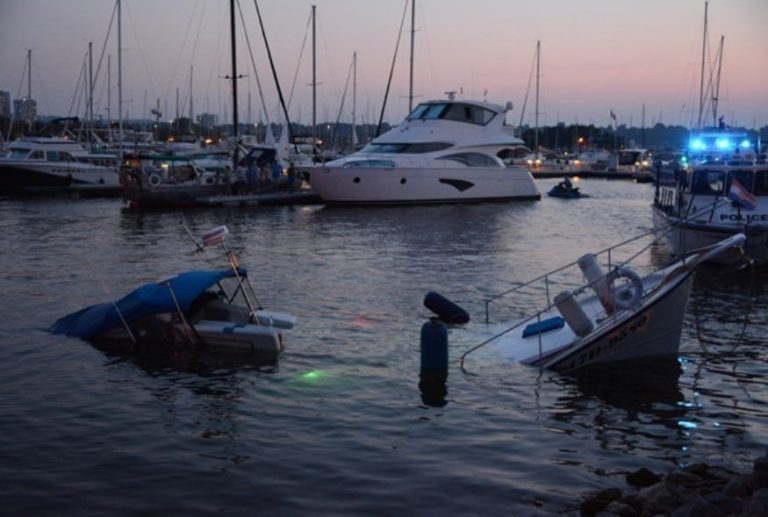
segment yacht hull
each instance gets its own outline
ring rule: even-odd
[[[332,204],[416,204],[470,202],[498,200],[539,200],[541,196],[529,171],[521,168],[434,168],[412,167],[384,168],[353,168],[318,166],[301,170],[307,175],[311,186],[324,202]]]
[[[7,163],[0,163],[0,195],[11,196],[36,195],[92,191],[101,190],[105,192],[112,191],[118,195],[120,191],[119,175],[116,170],[109,168],[84,165],[79,164],[75,165],[69,164],[54,165],[42,163],[38,165]]]

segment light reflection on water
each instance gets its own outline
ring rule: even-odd
[[[710,270],[698,273],[683,332],[680,361],[574,378],[498,362],[478,351],[470,376],[451,365],[442,407],[427,405],[418,386],[418,330],[428,314],[420,303],[428,290],[437,290],[466,307],[478,325],[485,296],[650,228],[652,186],[585,180],[580,186],[591,198],[567,201],[545,198],[539,203],[352,209],[318,207],[137,213],[122,211],[117,201],[0,201],[0,256],[3,322],[0,326],[0,421],[3,431],[0,489],[6,507],[20,513],[87,510],[91,513],[155,511],[259,511],[264,514],[415,513],[460,512],[490,514],[554,510],[575,503],[583,491],[612,484],[622,485],[625,472],[644,466],[660,472],[700,460],[745,468],[766,445],[768,278],[765,271],[720,275]],[[184,269],[209,267],[211,257],[198,254],[179,224],[182,217],[195,234],[224,223],[265,305],[297,313],[300,325],[287,336],[287,350],[275,361],[242,361],[214,356],[134,357],[45,333],[44,329],[59,316]],[[666,261],[664,249],[653,248],[644,259],[650,267]],[[454,358],[471,344],[451,333],[451,353]],[[556,180],[539,182],[544,192]]]

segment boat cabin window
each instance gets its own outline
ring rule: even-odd
[[[440,157],[441,160],[450,160],[458,162],[468,167],[492,167],[499,168],[499,164],[492,158],[481,153],[474,153],[468,152],[466,153],[459,153]]]
[[[618,155],[618,165],[634,165],[641,160],[641,153],[637,151],[620,151]]]
[[[18,160],[26,159],[35,160],[40,160],[44,159],[44,155],[42,151],[38,150],[36,151],[32,151],[29,149],[12,149],[8,157],[9,159]]]
[[[450,105],[441,118],[480,125],[485,125],[496,115],[493,111],[472,105],[455,103]]]
[[[401,153],[416,154],[434,152],[450,148],[454,144],[439,142],[427,142],[425,143],[393,143],[369,144],[363,151],[367,153]]]
[[[712,195],[718,195],[723,194],[725,183],[725,173],[721,171],[716,171],[701,170],[697,171],[694,171],[691,187],[691,193],[695,194]]]
[[[66,162],[75,161],[70,153],[62,151],[47,151],[47,160],[51,162]]]
[[[753,192],[753,173],[748,170],[734,170],[729,173],[728,182],[728,186],[729,190],[733,179],[735,178],[744,188],[750,192]]]
[[[389,160],[352,160],[344,163],[343,168],[394,168],[396,167],[395,163]]]
[[[756,195],[768,195],[768,170],[760,170],[755,173],[754,182],[754,186],[753,193]]]
[[[421,104],[414,109],[408,117],[407,120],[411,121],[416,120],[433,120],[440,119],[457,121],[479,125],[485,125],[497,114],[489,109],[474,105],[457,102],[450,103],[431,103]]]

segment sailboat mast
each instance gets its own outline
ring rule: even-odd
[[[718,53],[718,65],[716,81],[715,86],[713,93],[712,99],[713,119],[713,125],[718,126],[718,119],[717,114],[718,110],[719,94],[720,83],[722,62],[724,49],[724,37],[722,34]]]
[[[415,5],[416,1],[412,0],[411,21],[411,30],[410,53],[410,62],[409,85],[409,98],[408,113],[410,114],[413,108],[413,94],[414,62],[414,54],[415,32]]]
[[[118,76],[117,80],[118,94],[118,136],[119,142],[118,146],[120,159],[122,159],[123,133],[123,122],[122,99],[122,55],[121,51],[122,45],[122,34],[121,11],[121,0],[117,0],[118,37],[117,39],[118,46],[117,50],[118,64]]]
[[[357,54],[356,50],[353,54],[353,86],[352,109],[352,146],[353,151],[357,143],[356,126],[356,70]]]
[[[27,61],[28,83],[28,91],[27,98],[31,100],[31,60],[32,50],[28,48]]]
[[[189,89],[190,93],[189,104],[189,111],[190,127],[192,126],[193,116],[194,113],[193,108],[193,65],[190,65]]]
[[[536,90],[535,113],[535,126],[534,149],[535,152],[538,153],[539,147],[539,104],[540,82],[540,41],[541,40],[537,41],[536,56]]]
[[[313,154],[317,155],[317,132],[316,109],[316,88],[317,84],[316,77],[316,6],[312,5],[311,9],[312,27],[312,125],[313,147]]]
[[[111,54],[108,54],[107,73],[107,104],[106,108],[107,118],[107,130],[108,140],[111,144],[112,139],[111,126]]]
[[[233,165],[233,173],[236,172],[239,159],[239,128],[238,115],[237,76],[236,42],[235,23],[235,0],[230,0],[230,18],[231,40],[232,76],[233,115],[233,134],[234,140]]]
[[[90,131],[93,132],[94,123],[93,104],[93,67],[92,50],[93,46],[92,42],[88,42],[88,56],[89,60],[88,71],[88,118]],[[89,134],[88,139],[90,141],[93,134]]]
[[[705,6],[704,27],[702,43],[702,56],[700,78],[700,96],[698,120],[697,124],[700,129],[702,127],[704,102],[704,79],[706,58],[707,36],[708,12],[708,2],[705,2]]]

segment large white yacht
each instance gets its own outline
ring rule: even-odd
[[[77,142],[62,138],[36,137],[16,140],[8,145],[8,154],[0,159],[0,195],[26,195],[64,193],[119,194],[121,190],[116,156],[108,154],[93,154],[88,152]]]
[[[514,136],[512,127],[505,124],[505,114],[508,108],[488,103],[460,100],[449,97],[448,100],[424,102],[418,105],[402,123],[374,140],[360,151],[343,158],[317,165],[298,168],[324,202],[334,204],[406,204],[470,202],[489,200],[538,200],[541,196],[527,167],[508,164],[516,149],[524,145],[522,140]]]

